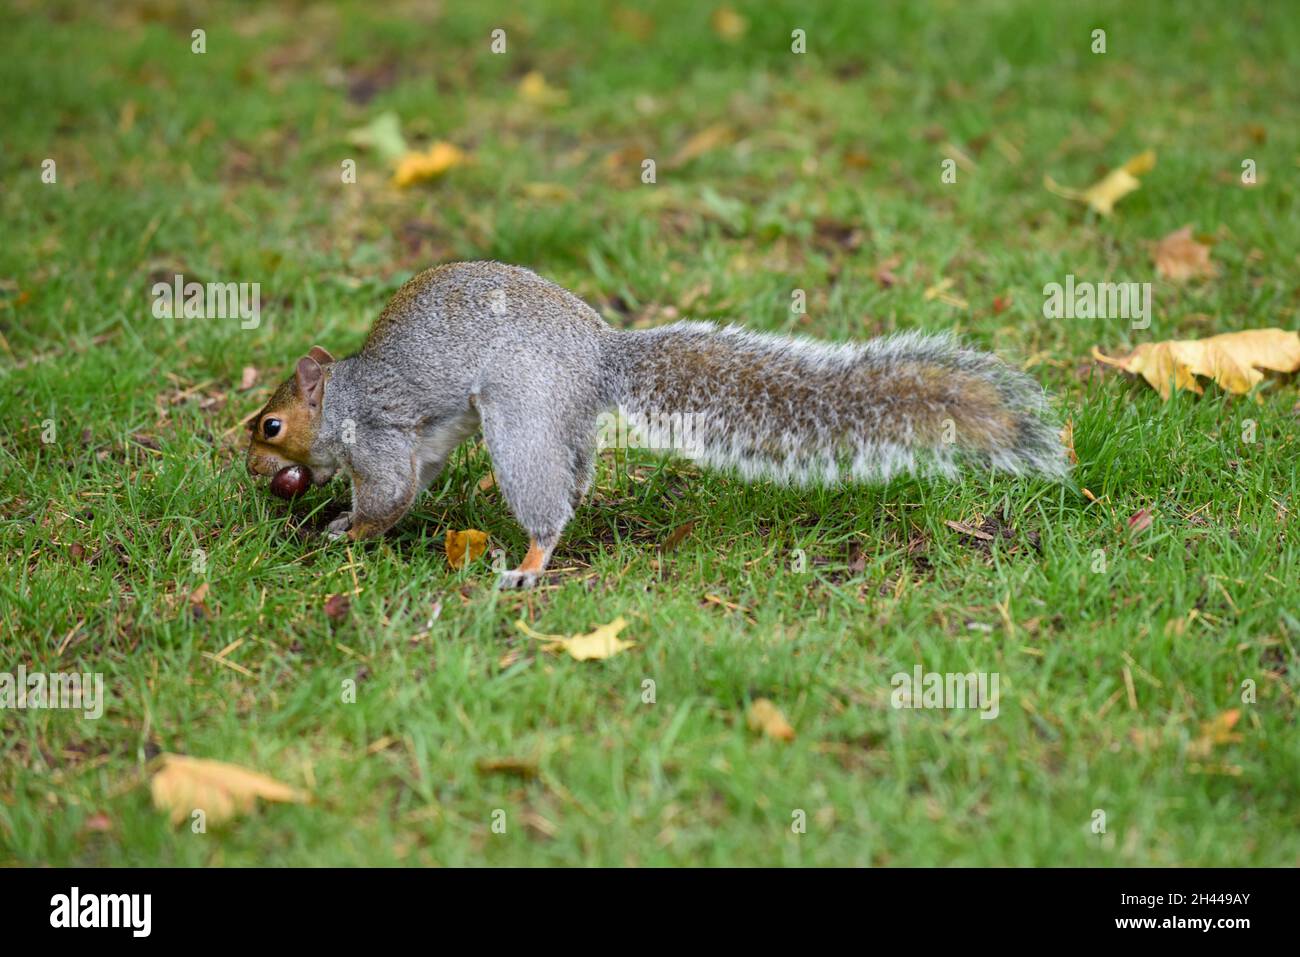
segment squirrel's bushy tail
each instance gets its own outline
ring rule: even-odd
[[[862,343],[836,344],[758,333],[701,322],[683,322],[650,330],[613,333],[605,352],[614,400],[645,446],[675,450],[707,466],[734,469],[747,478],[814,484],[850,480],[882,483],[898,473],[953,475],[964,466],[1063,478],[1069,468],[1057,428],[1051,423],[1043,391],[1035,381],[989,353],[963,348],[951,337],[903,333]]]

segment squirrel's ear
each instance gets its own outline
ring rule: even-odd
[[[310,406],[315,407],[319,405],[323,395],[324,375],[320,364],[312,356],[305,356],[298,361],[295,374],[296,381],[299,397]]]
[[[317,363],[323,366],[335,361],[335,358],[324,348],[317,345],[313,345],[307,354],[312,358],[315,359]]]

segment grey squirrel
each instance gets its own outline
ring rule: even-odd
[[[520,567],[500,575],[502,587],[530,587],[537,581],[593,477],[599,417],[613,408],[655,422],[689,414],[694,432],[687,455],[707,466],[732,468],[746,478],[794,482],[885,481],[897,473],[953,475],[961,465],[1064,479],[1069,463],[1038,383],[990,354],[964,348],[948,336],[897,334],[858,344],[831,344],[691,321],[643,330],[615,330],[578,297],[527,269],[491,262],[466,262],[429,269],[403,284],[380,315],[359,353],[339,360],[315,345],[251,422],[247,469],[256,476],[273,476],[292,466],[306,466],[305,482],[326,483],[341,469],[352,479],[352,509],[329,524],[328,535],[358,540],[380,535],[394,525],[441,470],[453,449],[481,428],[501,494],[531,540]]]

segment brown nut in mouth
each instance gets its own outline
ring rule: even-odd
[[[295,465],[284,468],[277,472],[271,480],[270,492],[279,497],[285,499],[290,499],[300,494],[308,488],[312,481],[311,471],[306,467],[301,465]]]

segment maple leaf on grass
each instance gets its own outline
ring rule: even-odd
[[[1241,716],[1241,709],[1230,709],[1209,720],[1202,723],[1200,735],[1189,744],[1188,751],[1193,757],[1208,758],[1217,747],[1242,741],[1242,735],[1233,731]]]
[[[1128,356],[1116,357],[1106,356],[1094,347],[1091,354],[1098,361],[1141,376],[1156,389],[1166,401],[1175,390],[1188,389],[1199,394],[1204,391],[1196,376],[1210,377],[1229,393],[1246,394],[1264,379],[1261,369],[1287,373],[1300,370],[1300,334],[1282,329],[1261,329],[1222,334],[1199,340],[1173,340],[1140,344]]]
[[[728,125],[720,123],[706,127],[692,135],[670,158],[667,165],[671,169],[676,169],[711,151],[721,148],[733,140],[735,134]]]
[[[606,624],[589,633],[569,636],[541,634],[533,630],[521,619],[516,621],[516,628],[531,638],[545,642],[542,650],[551,653],[567,653],[578,661],[603,660],[634,646],[635,642],[621,640],[617,636],[627,625],[626,619],[621,616]]]
[[[1156,163],[1155,151],[1148,150],[1131,158],[1121,166],[1111,171],[1103,178],[1086,189],[1077,190],[1059,185],[1049,176],[1044,176],[1044,185],[1050,192],[1071,200],[1085,203],[1102,216],[1109,216],[1113,211],[1115,203],[1141,186],[1139,177],[1150,171]]]
[[[394,169],[392,180],[393,185],[404,188],[445,175],[450,170],[466,162],[466,154],[453,144],[440,141],[433,144],[423,151],[410,149],[402,133],[400,116],[390,111],[377,116],[369,123],[348,133],[348,140],[351,144],[373,151]]]
[[[257,798],[273,802],[306,803],[310,798],[307,794],[273,779],[233,764],[175,754],[162,754],[160,764],[150,783],[154,807],[167,811],[173,825],[178,824],[197,810],[203,811],[209,824],[218,824],[253,809]]]
[[[1210,259],[1210,246],[1197,241],[1192,234],[1192,225],[1188,225],[1162,238],[1155,246],[1153,253],[1157,274],[1162,278],[1177,282],[1217,275],[1218,268]]]
[[[750,730],[778,740],[791,741],[796,737],[795,731],[779,708],[768,698],[758,698],[751,705],[747,713],[747,724]]]
[[[533,70],[522,77],[518,85],[518,91],[522,99],[532,105],[540,107],[559,106],[567,102],[568,94],[563,90],[550,86],[541,72]]]
[[[454,145],[444,142],[436,142],[423,152],[416,151],[406,153],[397,161],[393,176],[393,184],[399,187],[405,187],[442,176],[451,169],[463,163],[465,158],[464,153]]]
[[[448,563],[454,569],[458,569],[468,562],[476,561],[486,550],[488,536],[486,532],[475,529],[462,530],[464,531],[449,530],[446,535],[444,548]]]

